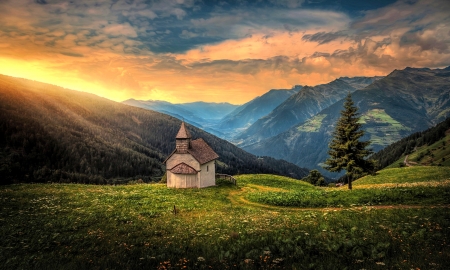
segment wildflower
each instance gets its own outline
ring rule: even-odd
[[[199,257],[198,256],[197,261],[202,262],[206,261],[205,260],[205,258],[203,257]]]
[[[282,263],[284,260],[283,258],[275,258],[277,259],[273,260],[273,263],[276,264]]]

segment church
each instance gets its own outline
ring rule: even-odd
[[[191,140],[191,135],[187,129],[183,121],[180,128],[176,136],[176,148],[164,162],[166,165],[167,183],[167,187],[176,188],[201,188],[215,185],[215,160],[219,157],[207,143],[202,139]]]

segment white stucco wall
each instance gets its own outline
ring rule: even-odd
[[[169,171],[167,171],[167,187],[174,188],[198,188],[198,184],[199,174],[188,175],[184,174],[174,174]]]
[[[201,166],[201,170],[199,174],[200,176],[200,188],[204,187],[213,186],[215,185],[215,162],[213,161],[211,161],[202,165]]]

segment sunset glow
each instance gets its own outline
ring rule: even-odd
[[[0,73],[49,83],[72,89],[88,92],[117,101],[122,101],[129,98],[163,100],[177,103],[197,101],[243,103],[274,88],[290,88],[295,85],[315,85],[328,82],[342,76],[365,76],[386,75],[394,69],[401,69],[408,66],[438,68],[450,65],[450,4],[446,0],[422,1],[369,1],[374,3],[364,4],[351,0],[337,6],[333,1],[324,1],[319,4],[301,0],[269,1],[200,1],[192,0],[150,1],[117,1],[7,0],[0,2]]]

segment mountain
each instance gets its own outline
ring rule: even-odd
[[[260,118],[268,114],[279,105],[291,96],[299,92],[302,86],[298,85],[290,89],[273,89],[263,95],[256,98],[244,104],[237,108],[232,112],[224,117],[218,125],[218,129],[222,130],[226,132],[230,132],[235,133],[235,132],[247,127],[252,124]]]
[[[376,153],[371,158],[377,161],[380,169],[387,167],[398,167],[400,163],[405,167],[405,158],[408,165],[437,165],[450,166],[450,147],[448,147],[450,142],[450,118],[447,119],[433,127],[423,131],[414,133],[390,145]]]
[[[234,110],[239,107],[239,105],[235,105],[228,103],[222,102],[224,103],[211,103],[203,102],[199,101],[199,102],[186,103],[178,104],[174,104],[191,112],[198,117],[209,120],[219,120]]]
[[[408,135],[428,128],[443,120],[450,115],[450,71],[442,69],[427,69],[407,68],[403,70],[396,70],[384,78],[375,81],[365,88],[354,92],[351,96],[359,110],[363,127],[366,132],[366,138],[371,140],[373,150],[378,151]],[[275,136],[242,148],[257,155],[266,155],[287,160],[301,166],[318,169],[325,175],[332,177],[339,176],[323,170],[320,165],[327,159],[328,145],[343,106],[343,100],[340,100],[304,122],[294,126],[287,131]]]
[[[61,181],[66,182],[104,183],[122,179],[143,179],[147,181],[162,176],[165,171],[163,161],[175,148],[175,136],[182,122],[174,118],[157,112],[130,106],[105,99],[91,94],[70,90],[47,84],[0,75],[0,183]],[[292,176],[299,179],[307,175],[308,170],[300,168],[288,162],[267,157],[259,158],[240,149],[228,142],[192,126],[188,126],[193,138],[202,138],[220,155],[217,165],[217,172],[230,174],[245,173],[269,173]]]
[[[344,97],[349,93],[368,85],[380,77],[357,77],[353,78],[343,77],[335,80],[329,83],[312,87],[308,86],[303,87],[297,94],[293,95],[277,107],[269,114],[261,118],[240,134],[236,138],[240,145],[245,146],[279,134],[287,130],[294,125],[305,121]]]
[[[159,112],[169,115],[184,121],[222,138],[225,137],[223,133],[217,129],[214,128],[218,121],[238,107],[238,105],[233,105],[229,103],[217,103],[197,102],[177,104],[173,104],[169,102],[156,100],[149,100],[145,101],[141,100],[129,99],[122,102],[124,104],[142,108]]]

